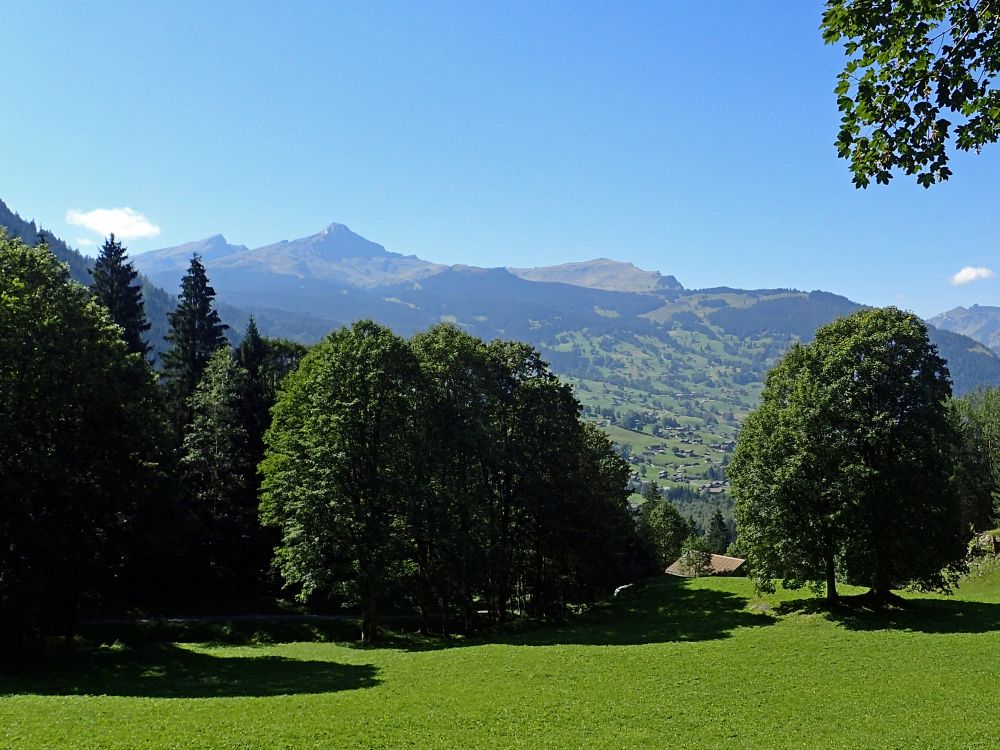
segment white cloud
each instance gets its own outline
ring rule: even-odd
[[[951,285],[958,285],[970,283],[975,281],[993,278],[995,274],[991,269],[984,267],[976,267],[966,266],[951,277]]]
[[[96,243],[93,239],[81,238],[76,238],[76,243],[80,246],[87,247],[96,245]]]
[[[66,221],[71,224],[89,229],[103,236],[114,234],[120,239],[152,238],[160,235],[160,228],[152,223],[145,216],[131,208],[96,209],[86,212],[71,208],[66,215]]]

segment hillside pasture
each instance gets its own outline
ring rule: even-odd
[[[841,747],[988,748],[1000,737],[1000,701],[996,687],[996,656],[1000,651],[1000,581],[993,572],[969,584],[954,597],[917,597],[886,614],[847,608],[830,615],[809,594],[783,591],[761,599],[745,579],[651,579],[609,603],[558,625],[508,630],[483,639],[397,637],[381,647],[362,648],[350,642],[281,642],[282,630],[255,632],[253,644],[232,645],[232,631],[222,628],[212,642],[158,642],[121,633],[112,644],[55,659],[44,669],[0,677],[0,746],[7,748],[74,748],[506,747]]]

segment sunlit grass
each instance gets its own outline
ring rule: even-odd
[[[256,747],[615,747],[956,747],[994,747],[1000,726],[996,669],[1000,652],[1000,579],[994,574],[968,583],[956,598],[920,598],[885,616],[847,610],[827,615],[806,592],[783,592],[760,599],[745,579],[654,580],[607,606],[597,607],[569,623],[511,632],[488,640],[398,641],[394,647],[362,648],[346,643],[299,642],[260,646],[150,644],[107,648],[41,674],[0,679],[0,746],[13,748]]]

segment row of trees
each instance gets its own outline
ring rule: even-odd
[[[303,353],[298,345],[260,338],[252,322],[241,346],[231,353],[211,301],[214,294],[197,259],[192,262],[171,320],[171,348],[160,376],[150,368],[146,321],[137,276],[121,243],[110,236],[95,264],[90,290],[70,280],[66,269],[45,249],[0,237],[0,498],[0,641],[13,644],[41,631],[70,632],[82,604],[91,609],[184,604],[199,596],[243,595],[263,582],[271,553],[257,518],[257,464],[263,456],[263,437],[278,382]]]
[[[361,606],[363,639],[375,638],[379,608],[390,602],[409,601],[429,626],[431,619],[458,617],[470,625],[480,608],[493,620],[504,620],[515,612],[540,615],[562,612],[568,602],[589,601],[607,592],[633,572],[638,548],[627,501],[628,468],[602,433],[580,419],[579,403],[529,345],[507,341],[484,342],[451,325],[441,324],[406,341],[380,325],[367,321],[334,332],[312,349],[288,380],[276,404],[263,467],[263,519],[283,531],[276,562],[284,578],[305,596],[330,595]]]
[[[371,321],[335,331],[313,349],[261,337],[252,321],[240,345],[230,350],[202,264],[195,257],[185,277],[160,376],[149,367],[142,299],[123,247],[110,237],[95,267],[92,291],[74,283],[46,248],[0,239],[0,539],[0,640],[11,643],[43,627],[70,630],[82,602],[113,608],[186,605],[197,599],[232,602],[275,591],[270,562],[299,597],[360,606],[365,640],[376,636],[379,611],[400,605],[417,610],[425,622],[472,624],[482,610],[494,622],[518,613],[545,615],[604,594],[616,584],[674,561],[724,552],[730,533],[718,512],[703,537],[653,485],[636,524],[625,499],[628,468],[602,433],[580,419],[580,405],[530,346],[508,341],[484,342],[446,324],[405,340]],[[741,540],[760,585],[825,582],[833,599],[838,579],[868,584],[881,599],[896,585],[947,586],[947,565],[961,558],[968,525],[985,525],[993,514],[1000,472],[997,394],[979,394],[948,407],[948,373],[916,317],[890,309],[864,311],[821,328],[812,344],[794,346],[768,379],[760,408],[747,419],[731,469]]]
[[[0,638],[10,644],[40,630],[70,631],[80,609],[189,606],[198,600],[230,603],[277,591],[271,563],[300,598],[360,605],[365,639],[375,637],[380,608],[414,606],[428,625],[433,617],[470,624],[481,609],[494,621],[519,613],[548,614],[603,594],[650,562],[643,557],[626,500],[628,469],[603,434],[581,421],[578,403],[529,346],[513,342],[484,343],[451,326],[441,325],[406,341],[370,321],[334,332],[307,355],[300,345],[261,337],[252,320],[239,346],[231,350],[202,262],[194,258],[182,282],[160,374],[151,369],[141,291],[124,247],[111,236],[100,250],[90,291],[73,282],[47,249],[0,238],[4,303],[0,320],[0,493],[11,501],[0,506]]]

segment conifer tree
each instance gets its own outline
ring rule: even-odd
[[[127,249],[112,234],[105,241],[91,273],[93,280],[92,291],[96,298],[110,311],[112,320],[122,328],[124,339],[130,352],[139,353],[144,359],[152,349],[142,336],[151,327],[145,315],[141,287],[137,281],[138,275],[127,255]]]
[[[193,417],[184,435],[181,467],[198,536],[195,567],[216,592],[232,593],[251,589],[268,563],[268,554],[257,554],[260,525],[257,519],[257,481],[255,469],[260,457],[252,454],[247,442],[249,431],[241,413],[241,403],[248,378],[247,372],[227,350],[217,349],[190,400]]]
[[[717,508],[711,517],[708,528],[706,532],[706,538],[709,550],[713,554],[717,554],[721,555],[725,553],[730,541],[729,531],[721,511]]]
[[[227,343],[223,332],[229,327],[222,323],[213,305],[215,290],[209,284],[204,267],[196,253],[181,283],[181,292],[177,307],[169,316],[170,330],[166,337],[171,347],[163,354],[164,373],[168,405],[178,440],[191,416],[189,401],[213,353]]]
[[[268,393],[265,370],[268,354],[268,346],[260,335],[253,317],[251,315],[243,339],[234,351],[234,359],[246,372],[240,396],[240,411],[241,421],[246,431],[249,449],[258,462],[263,458],[263,436],[270,422],[269,408],[273,403],[274,393]]]

